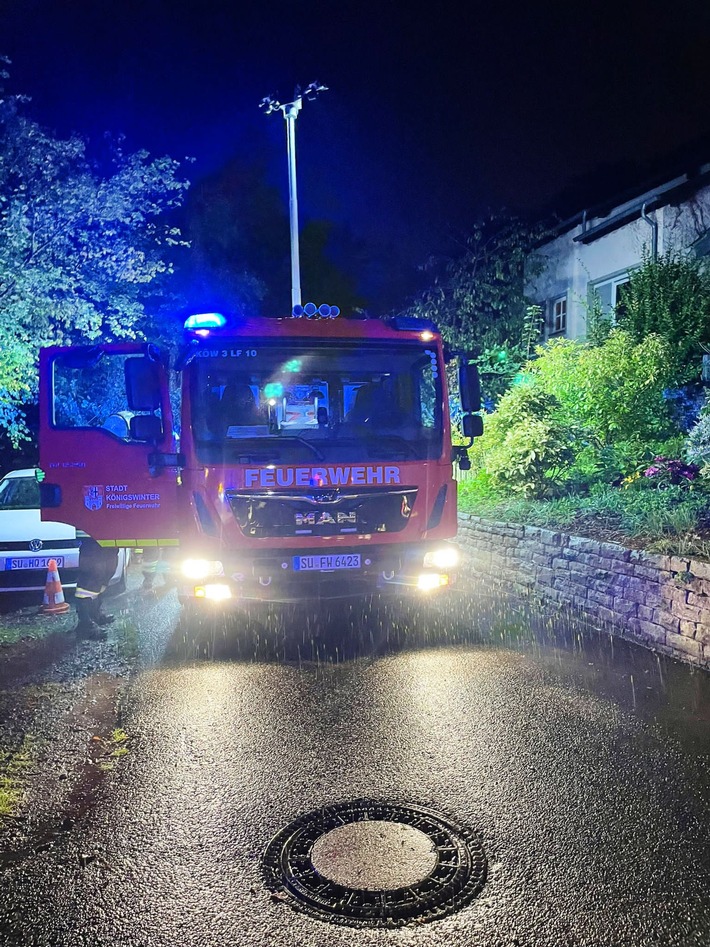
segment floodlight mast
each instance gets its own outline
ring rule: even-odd
[[[328,87],[313,81],[302,94],[300,87],[296,86],[294,101],[283,104],[273,97],[268,95],[261,101],[259,107],[265,109],[265,115],[278,110],[282,111],[286,123],[289,193],[289,207],[292,285],[291,290],[292,307],[301,306],[298,218],[298,208],[296,168],[295,121],[302,107],[304,94],[310,101],[314,99],[319,92],[326,91]]]

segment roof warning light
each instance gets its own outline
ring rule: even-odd
[[[193,330],[217,328],[223,327],[226,323],[226,318],[220,313],[203,313],[189,316],[184,323],[184,329]]]

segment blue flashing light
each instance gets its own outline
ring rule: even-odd
[[[335,318],[340,315],[341,309],[337,306],[333,306],[324,303],[318,306],[311,302],[304,305],[306,306],[298,305],[294,306],[292,310],[292,315],[297,318],[304,317],[310,318],[317,315],[323,318]]]
[[[196,330],[203,329],[220,328],[226,325],[226,319],[221,313],[205,313],[188,316],[184,324],[184,328],[188,330]]]
[[[412,316],[397,315],[386,320],[393,328],[402,331],[429,331],[438,332],[437,325],[430,320]]]

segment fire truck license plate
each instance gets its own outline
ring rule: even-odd
[[[56,560],[58,569],[63,567],[64,561],[63,556],[48,556],[46,557],[33,557],[11,558],[5,559],[5,570],[11,570],[34,569],[46,569],[51,558]]]
[[[360,554],[341,554],[337,555],[327,555],[297,556],[293,557],[293,567],[295,571],[330,571],[352,569],[358,569],[361,565],[361,558]]]

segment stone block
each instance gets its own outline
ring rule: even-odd
[[[587,600],[612,610],[614,605],[614,600],[613,596],[605,593],[594,590],[589,590],[587,596]]]
[[[681,619],[679,623],[679,633],[683,636],[695,639],[697,627],[698,627],[696,622],[689,621]]]
[[[629,602],[622,598],[615,597],[613,600],[613,611],[618,615],[627,619],[639,615],[638,610],[643,607],[631,602]],[[652,609],[646,609],[647,614],[644,620],[650,620],[652,613]]]
[[[674,556],[670,556],[670,571],[678,573],[684,573],[689,572],[690,561],[688,559],[684,559]]]
[[[710,582],[710,563],[696,560],[690,560],[689,566],[689,570],[693,575],[695,577]]]
[[[630,551],[620,544],[608,542],[600,543],[601,551],[601,555],[604,557],[619,561],[629,561],[630,557]]]
[[[701,642],[705,645],[710,645],[710,623],[702,623],[697,625],[696,630],[695,639]]]
[[[678,633],[680,618],[674,614],[661,608],[653,608],[653,623],[662,624],[668,631]]]
[[[645,567],[662,570],[670,571],[670,557],[646,552],[642,550],[634,549],[630,551],[629,560],[633,563]]]
[[[693,606],[703,609],[707,609],[710,608],[710,598],[704,594],[698,594],[693,591],[689,591],[687,597],[687,604]]]
[[[700,641],[678,635],[668,635],[667,640],[667,644],[674,651],[697,660],[703,657],[703,645]]]
[[[698,577],[694,577],[690,582],[686,583],[688,589],[697,595],[702,596],[707,596],[710,601],[710,580]]]
[[[671,582],[661,587],[661,596],[663,600],[674,605],[681,604],[686,604],[688,592],[684,587],[680,587]]]
[[[651,581],[660,582],[668,580],[671,576],[669,571],[665,570],[661,570],[650,566],[644,566],[636,564],[632,565],[633,575],[647,581]]]
[[[652,621],[653,617],[654,609],[646,605],[638,604],[637,607],[637,614],[640,619],[647,621]]]
[[[596,623],[613,626],[619,626],[623,623],[624,619],[611,609],[603,606],[597,606],[593,609],[588,608],[587,610]]]
[[[569,550],[579,553],[588,553],[598,555],[600,550],[600,544],[599,542],[582,537],[570,536],[568,546]]]
[[[675,605],[672,610],[674,616],[681,620],[685,620],[697,623],[701,621],[702,612],[699,608],[687,605]]]
[[[641,605],[645,605],[651,607],[661,604],[662,598],[658,587],[649,586],[641,588],[627,588],[624,594],[627,600],[634,602]]]
[[[651,622],[639,621],[637,623],[637,634],[655,643],[665,643],[667,638],[667,629],[661,625]]]

